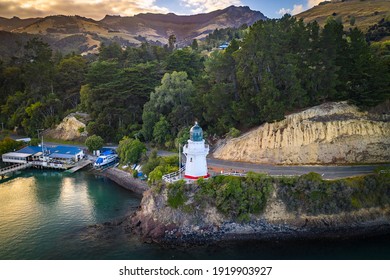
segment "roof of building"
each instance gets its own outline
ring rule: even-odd
[[[82,151],[80,148],[68,146],[56,146],[54,147],[47,148],[48,152],[49,150],[49,154],[55,154],[53,153],[60,154],[64,154],[73,155],[73,156],[81,152]]]
[[[26,158],[32,155],[29,153],[24,153],[14,152],[10,152],[2,155],[4,157],[11,157]]]
[[[229,44],[228,43],[224,43],[220,45],[219,48],[222,49],[222,48],[225,49],[229,47]]]
[[[82,151],[80,148],[69,146],[59,146],[49,147],[45,146],[44,149],[48,151],[50,157],[65,158],[71,158],[73,157]],[[15,152],[15,154],[35,155],[40,153],[42,152],[42,148],[38,146],[27,146]]]
[[[49,157],[54,158],[70,159],[74,158],[74,154],[67,154],[57,153],[53,153],[49,155],[51,156]]]
[[[29,146],[25,147],[17,151],[16,152],[16,153],[20,153],[32,155],[38,153],[38,152],[42,152],[42,148],[38,146]]]

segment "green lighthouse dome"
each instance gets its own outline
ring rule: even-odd
[[[195,122],[195,124],[190,130],[190,140],[193,141],[198,142],[203,140],[203,131],[201,127],[199,126],[197,122]]]

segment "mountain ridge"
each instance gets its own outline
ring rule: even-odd
[[[177,40],[176,44],[180,47],[188,45],[195,39],[202,39],[217,28],[219,29],[231,27],[237,28],[244,24],[250,25],[259,20],[265,20],[267,19],[261,12],[252,10],[246,6],[241,7],[231,6],[224,9],[202,14],[190,15],[177,15],[172,13],[164,14],[143,13],[132,16],[125,16],[107,15],[100,20],[96,20],[77,15],[73,16],[59,15],[53,15],[40,18],[34,18],[22,19],[15,17],[9,19],[5,18],[0,18],[0,30],[20,34],[32,34],[50,37],[51,41],[56,41],[63,40],[70,36],[81,35],[85,37],[85,42],[88,42],[92,37],[95,46],[97,41],[102,42],[109,40],[119,40],[122,46],[135,46],[147,41],[162,45],[167,44],[169,36],[174,34]],[[85,43],[82,49],[89,49],[93,46]],[[96,51],[97,46],[89,52]]]

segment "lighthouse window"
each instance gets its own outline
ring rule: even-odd
[[[192,156],[190,159],[190,162],[192,162]]]

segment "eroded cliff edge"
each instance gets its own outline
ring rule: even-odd
[[[360,111],[357,107],[346,102],[339,102],[335,103],[328,103],[308,109],[304,111],[286,116],[284,120],[273,123],[267,123],[236,138],[227,140],[217,148],[213,154],[215,158],[226,160],[259,163],[284,164],[339,164],[362,163],[381,163],[390,161],[390,112],[381,112],[371,113]]]
[[[205,183],[189,185],[183,184],[178,188],[179,184],[154,187],[144,193],[140,208],[131,219],[132,231],[138,234],[146,241],[189,245],[243,239],[321,238],[326,237],[335,238],[390,233],[390,183],[388,175],[381,174],[358,178],[333,181],[326,181],[305,174],[299,178],[273,178],[260,175],[244,179],[236,178],[214,179],[214,189]]]

